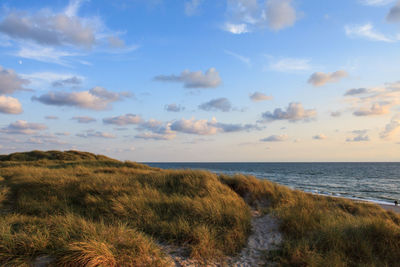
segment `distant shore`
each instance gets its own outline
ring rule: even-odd
[[[316,194],[311,192],[307,192],[305,193],[309,193],[322,196],[338,198],[345,199],[353,200],[355,202],[361,203],[374,204],[378,205],[384,209],[388,211],[391,211],[400,214],[400,206],[396,206],[393,204],[385,203],[381,203],[369,200],[352,198],[340,196],[336,196],[321,194]]]

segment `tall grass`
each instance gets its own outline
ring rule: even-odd
[[[15,212],[24,223],[18,222],[18,229],[4,232],[1,236],[7,236],[13,242],[0,242],[5,246],[0,249],[0,262],[29,261],[42,254],[54,256],[58,262],[67,262],[75,258],[81,259],[76,266],[87,264],[94,266],[96,262],[104,261],[103,265],[112,266],[123,266],[109,255],[126,255],[125,260],[133,262],[127,266],[137,266],[140,261],[147,265],[143,257],[154,258],[154,249],[144,249],[151,240],[183,246],[187,248],[189,254],[193,257],[206,259],[222,257],[236,253],[243,247],[250,231],[250,210],[241,197],[219,181],[217,175],[203,171],[169,171],[152,168],[137,163],[112,161],[117,167],[109,164],[110,160],[96,160],[60,161],[58,155],[55,160],[48,158],[37,161],[24,161],[26,157],[18,156],[19,161],[5,161],[0,170],[0,174],[4,179],[0,182],[0,186],[8,189],[3,203],[11,212],[3,216],[4,220],[0,224],[7,228],[11,224],[9,220]],[[124,233],[118,236],[127,235],[130,243],[126,244],[129,249],[140,253],[127,253],[118,249],[124,246],[107,239],[104,232],[116,231],[122,233],[119,229],[124,224]],[[89,229],[100,227],[108,227],[113,230],[96,231],[85,228],[74,228],[76,224],[90,225]],[[132,235],[138,235],[141,239],[132,239]],[[139,241],[138,248],[134,248],[135,241]],[[82,221],[71,223],[71,218]],[[20,242],[26,245],[12,246]],[[159,263],[164,258],[159,254]],[[56,250],[58,246],[64,248],[60,251]],[[70,224],[61,221],[65,218]],[[61,242],[57,247],[54,242]],[[1,256],[3,250],[8,252]]]
[[[356,202],[344,199],[312,195],[274,184],[268,181],[262,181],[254,178],[241,175],[230,177],[222,175],[220,179],[240,195],[245,196],[251,201],[268,200],[270,205],[269,210],[280,219],[280,229],[284,235],[284,241],[280,249],[265,256],[271,260],[277,261],[283,266],[399,266],[400,260],[400,216],[389,211],[385,211],[377,205]]]

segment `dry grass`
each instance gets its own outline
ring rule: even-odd
[[[0,169],[0,175],[4,178],[0,185],[5,190],[4,205],[10,212],[4,215],[0,225],[6,228],[1,234],[0,262],[28,262],[40,255],[52,255],[58,264],[68,266],[96,266],[100,261],[106,266],[156,266],[167,260],[152,240],[184,246],[188,249],[192,257],[203,258],[215,258],[233,254],[239,251],[245,243],[250,229],[250,211],[243,199],[221,182],[215,174],[203,171],[165,171],[130,162],[121,162],[107,159],[64,161],[58,159],[59,154],[51,152],[58,155],[56,160],[52,160],[36,152],[46,160],[34,161],[30,156],[28,161],[3,161],[3,165]],[[11,218],[20,222],[10,222]],[[111,238],[118,235],[117,240]],[[122,224],[124,231],[120,230]],[[24,160],[24,156],[18,155]]]
[[[355,202],[350,200],[313,195],[294,190],[265,181],[258,180],[254,178],[241,175],[237,175],[233,177],[221,176],[221,180],[241,195],[246,197],[251,201],[267,199],[270,204],[269,212],[274,213],[280,220],[280,228],[284,235],[284,241],[281,249],[265,256],[285,266],[398,266],[400,259],[400,216],[389,211],[385,211],[377,205]]]

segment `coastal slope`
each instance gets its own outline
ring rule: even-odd
[[[260,251],[257,256],[265,263],[274,262],[280,265],[303,266],[353,266],[358,265],[379,266],[383,265],[394,266],[400,261],[400,216],[375,205],[347,200],[313,195],[290,189],[272,182],[238,174],[233,176],[219,175],[206,171],[180,170],[164,170],[133,162],[123,162],[86,152],[70,151],[34,151],[0,156],[0,265],[29,266],[39,261],[58,266],[166,266],[175,264],[165,248],[172,246],[179,249],[180,255],[205,266],[208,262],[228,263],[230,259],[237,257],[246,249],[257,231],[264,234],[263,223],[257,225],[261,229],[254,229],[255,212],[259,214],[259,218],[268,215],[281,235],[282,241],[278,246]]]

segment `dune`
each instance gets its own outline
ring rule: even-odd
[[[386,210],[398,211],[398,207],[355,202],[351,200],[310,194],[251,176],[237,174],[232,176],[197,170],[164,170],[133,162],[124,162],[86,152],[72,151],[34,151],[0,156],[0,266],[30,266],[42,261],[57,266],[175,266],[240,266],[244,264],[256,265],[273,263],[283,266],[396,266],[400,260],[400,215]]]

